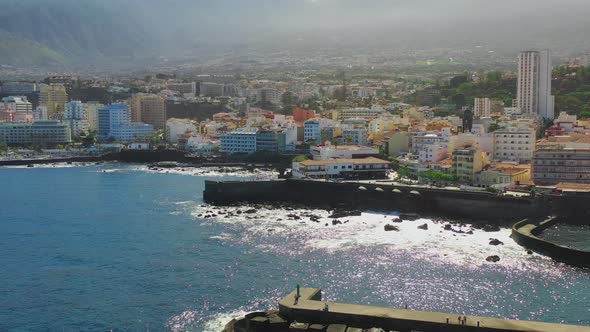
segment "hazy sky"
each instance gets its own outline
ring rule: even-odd
[[[26,28],[27,36],[40,36],[56,44],[67,29],[74,32],[69,38],[79,44],[79,39],[103,40],[107,45],[110,38],[118,38],[122,48],[126,43],[125,35],[131,34],[134,41],[154,49],[180,50],[198,45],[202,47],[265,43],[277,49],[295,45],[300,41],[309,42],[317,47],[332,44],[355,48],[388,47],[402,47],[419,48],[472,46],[481,44],[513,49],[537,47],[590,49],[586,37],[590,32],[590,0],[1,0],[0,29],[6,28],[5,22],[12,22],[9,31],[18,33],[19,29]],[[44,18],[55,24],[56,31],[45,31]],[[27,22],[32,13],[44,14],[34,18],[42,22]]]
[[[268,35],[290,33],[353,33],[361,36],[365,33],[385,35],[390,34],[394,37],[415,34],[420,38],[427,38],[432,32],[438,39],[443,32],[449,40],[462,38],[465,34],[483,39],[504,38],[507,32],[512,32],[517,38],[521,31],[524,39],[532,35],[541,36],[545,33],[563,35],[576,33],[576,38],[584,38],[585,33],[590,32],[590,1],[586,0],[200,0],[180,0],[152,1],[168,9],[170,15],[176,16],[180,27],[194,27],[193,34],[199,35],[200,30],[222,39],[241,38],[249,34]]]

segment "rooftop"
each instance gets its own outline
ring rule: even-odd
[[[301,165],[308,166],[316,166],[327,165],[337,163],[365,164],[389,164],[389,161],[388,161],[373,157],[367,157],[369,158],[349,159],[341,159],[319,160],[306,160],[300,163]]]

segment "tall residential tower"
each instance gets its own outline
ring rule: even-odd
[[[550,52],[546,50],[544,51],[524,51],[520,53],[518,60],[517,105],[523,114],[533,114],[539,117],[552,120],[554,117],[554,96],[551,95],[551,82],[552,68]]]
[[[165,100],[161,96],[149,94],[137,94],[132,96],[130,101],[131,115],[131,122],[141,122],[152,125],[156,129],[164,129],[166,125],[166,109]]]

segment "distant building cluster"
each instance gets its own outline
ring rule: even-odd
[[[516,80],[516,98],[507,102],[483,95],[475,97],[467,107],[460,108],[449,100],[441,103],[441,90],[425,83],[389,80],[367,79],[348,82],[339,78],[314,80],[296,77],[280,80],[204,74],[185,79],[162,75],[143,79],[93,80],[82,82],[75,76],[53,76],[40,82],[16,81],[2,83],[0,109],[0,143],[11,145],[46,144],[79,144],[84,137],[94,134],[100,143],[120,142],[143,149],[162,141],[191,153],[228,157],[251,154],[299,156],[292,166],[293,176],[320,178],[383,178],[392,176],[391,161],[402,176],[432,182],[445,181],[467,186],[500,190],[511,187],[554,186],[564,182],[590,185],[590,124],[564,112],[555,117],[551,81],[552,66],[550,51],[524,51],[519,54],[516,71],[505,76]],[[474,73],[465,79],[478,83],[480,74]],[[86,86],[86,94],[79,93],[81,84]],[[92,101],[94,91],[104,91]],[[400,102],[413,95],[412,103]]]

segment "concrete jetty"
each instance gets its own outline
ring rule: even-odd
[[[518,222],[512,228],[512,237],[516,243],[526,248],[540,253],[550,257],[555,260],[582,267],[590,267],[590,252],[564,246],[545,240],[539,237],[542,232],[548,228],[563,221],[564,220],[552,216],[540,221],[534,218],[528,218]]]
[[[259,313],[238,321],[232,321],[226,328],[225,332],[255,332],[262,331],[271,332],[294,331],[331,331],[336,332],[361,331],[395,331],[404,332],[417,331],[424,332],[447,331],[474,332],[478,331],[513,332],[590,332],[590,327],[538,322],[502,319],[488,317],[470,316],[448,313],[420,311],[340,303],[334,302],[323,302],[321,290],[317,288],[301,288],[299,300],[295,302],[296,290],[291,293],[279,302],[279,312]]]

